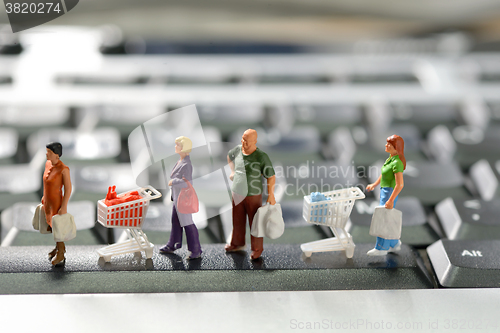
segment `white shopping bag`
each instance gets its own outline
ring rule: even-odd
[[[380,237],[386,239],[398,239],[401,237],[402,223],[402,212],[396,209],[387,209],[383,206],[375,207],[372,219],[369,234],[373,236]]]
[[[56,215],[52,217],[52,228],[55,242],[63,242],[68,241],[76,237],[76,225],[74,221],[74,217],[68,213],[61,215]]]
[[[251,235],[255,237],[266,237],[271,239],[275,239],[280,237],[284,232],[285,227],[280,204],[276,203],[278,204],[273,205],[267,204],[259,208],[256,213],[254,217],[252,226],[251,231]]]
[[[32,224],[35,230],[39,230],[41,234],[47,234],[52,232],[48,231],[47,232],[48,225],[46,219],[45,212],[43,208],[43,205],[41,203],[36,207],[32,223]]]

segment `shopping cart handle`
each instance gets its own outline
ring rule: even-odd
[[[144,199],[153,200],[161,197],[162,195],[159,191],[152,187],[153,186],[148,185],[148,186],[141,189],[141,193],[142,192],[148,196]]]

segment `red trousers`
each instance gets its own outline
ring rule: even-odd
[[[253,219],[256,212],[262,205],[262,195],[244,196],[232,192],[232,211],[233,227],[231,243],[232,246],[245,246],[246,220],[246,215],[248,217],[250,228],[252,227]],[[263,238],[251,236],[251,251],[263,251]]]

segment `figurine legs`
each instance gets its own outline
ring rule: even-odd
[[[401,241],[398,239],[386,239],[379,237],[377,237],[375,248],[367,252],[367,255],[372,256],[382,256],[387,254],[390,252],[398,252],[401,248]],[[380,197],[380,206],[384,206],[390,197],[394,189],[389,187],[385,187],[381,188]],[[397,196],[394,201],[394,209],[395,207],[399,196]]]
[[[232,252],[242,250],[245,244],[246,222],[246,216],[248,215],[249,224],[251,229],[253,218],[258,209],[262,206],[262,195],[249,196],[243,197],[233,192],[232,209],[233,225],[232,238],[230,244],[225,246],[226,252]],[[252,252],[251,257],[253,259],[259,258],[263,250],[263,238],[251,236],[251,248]],[[240,203],[236,204],[235,205],[235,201]]]
[[[53,257],[56,256],[57,252],[57,245],[52,251],[48,253],[49,260],[52,260]]]
[[[182,230],[175,206],[173,206],[172,215],[171,221],[172,225],[170,237],[168,243],[160,249],[160,252],[165,253],[172,253],[176,250],[182,247]]]
[[[65,250],[65,246],[64,242],[57,242],[56,244],[57,252],[55,257],[52,261],[52,265],[54,265],[54,266],[65,262],[65,258],[64,253],[66,252]]]
[[[185,230],[188,249],[191,253],[188,257],[188,259],[195,259],[200,257],[202,253],[201,247],[199,239],[199,234],[197,228],[195,224],[191,224],[184,227],[184,231]]]

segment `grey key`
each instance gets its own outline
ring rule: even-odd
[[[297,124],[302,124],[313,125],[320,130],[321,134],[326,134],[330,132],[334,129],[340,126],[353,126],[360,123],[362,116],[361,110],[359,106],[355,104],[335,104],[319,103],[317,104],[312,104],[296,105],[293,109],[293,114]]]
[[[484,240],[480,241],[464,240],[449,240],[441,239],[427,248],[427,252],[437,277],[441,286],[457,288],[476,288],[487,287],[496,288],[500,287],[500,240]]]
[[[96,161],[107,162],[113,162],[121,152],[121,141],[119,131],[109,127],[107,128],[99,128],[87,133],[79,132],[72,129],[54,129],[48,130],[46,129],[40,130],[29,137],[27,141],[27,148],[30,156],[34,156],[39,150],[45,151],[45,145],[50,142],[60,142],[63,147],[63,162],[67,164],[70,161],[76,161],[80,164],[87,163],[95,163]]]
[[[491,201],[487,201],[479,199],[457,199],[447,198],[437,204],[435,208],[436,213],[447,238],[453,240],[475,240],[500,239],[500,222],[498,218],[500,214],[500,198],[496,198]]]
[[[451,103],[428,102],[419,104],[413,103],[394,103],[390,106],[392,115],[392,121],[394,124],[401,123],[411,123],[422,131],[426,132],[434,127],[438,125],[445,125],[456,126],[457,124],[458,111],[457,106]]]
[[[79,293],[116,292],[175,292],[256,291],[338,290],[382,289],[426,289],[433,288],[433,284],[417,252],[404,244],[399,253],[376,258],[366,256],[366,252],[373,244],[357,244],[353,259],[347,260],[343,252],[316,253],[312,258],[304,259],[299,245],[264,244],[264,252],[259,260],[251,261],[248,252],[225,253],[223,244],[202,244],[203,254],[200,260],[183,260],[187,253],[187,248],[180,249],[173,255],[163,255],[158,253],[158,247],[156,247],[151,261],[131,254],[114,257],[110,263],[105,264],[97,259],[96,251],[98,246],[79,247],[75,246],[67,246],[67,259],[64,272],[73,274],[79,281],[87,275],[100,275],[118,271],[112,282],[103,286],[101,281],[93,283],[75,283],[70,279],[57,280],[57,288],[50,278],[46,283],[25,283],[24,293],[40,293],[40,288],[48,284],[52,287],[50,292],[67,293],[75,292],[77,285]],[[53,269],[47,261],[45,252],[51,251],[49,247],[35,252],[32,247],[19,247],[14,251],[10,248],[0,248],[0,272],[51,272]],[[174,276],[176,283],[150,283],[159,279],[165,281]],[[263,279],[262,275],[272,275],[272,279]],[[139,270],[141,278],[137,279]]]

